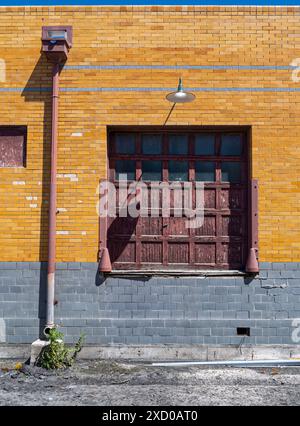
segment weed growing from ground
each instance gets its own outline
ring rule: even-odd
[[[64,337],[63,333],[57,330],[57,328],[52,328],[47,336],[49,341],[48,345],[44,347],[37,359],[35,365],[44,368],[48,370],[55,369],[60,369],[64,368],[71,367],[75,361],[78,353],[82,348],[85,335],[81,334],[77,342],[73,348],[67,347],[64,342]]]

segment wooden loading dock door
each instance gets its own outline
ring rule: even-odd
[[[159,192],[159,209],[156,217],[120,217],[119,212],[115,218],[108,218],[107,243],[114,270],[238,270],[244,269],[247,255],[248,241],[248,153],[247,132],[234,129],[211,130],[207,129],[146,129],[141,128],[133,129],[110,129],[108,141],[109,169],[109,179],[118,187],[125,173],[129,183],[135,180],[144,182],[148,186],[153,182],[192,182],[193,193],[197,182],[204,182],[204,225],[196,229],[186,227],[187,217],[175,217],[171,210],[170,217],[162,217],[162,191]]]

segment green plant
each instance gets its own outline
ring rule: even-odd
[[[75,360],[78,353],[82,348],[83,343],[85,335],[81,334],[78,340],[73,348],[67,348],[64,342],[64,337],[63,333],[57,330],[57,328],[51,328],[48,335],[49,344],[44,347],[36,361],[36,365],[44,368],[49,370],[54,369],[66,368],[72,366]]]

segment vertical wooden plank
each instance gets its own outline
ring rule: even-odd
[[[169,224],[169,218],[167,217],[162,217],[162,242],[163,248],[162,246],[163,251],[162,255],[163,261],[163,266],[167,266],[168,264],[168,240],[169,232],[168,228]],[[165,160],[162,162],[163,166],[162,176],[163,182],[168,182],[169,179],[168,162],[169,161]],[[162,140],[163,146],[163,154],[164,156],[168,155],[169,149],[168,135],[165,133],[163,136]],[[162,193],[161,198],[162,200],[163,195]],[[163,210],[161,210],[161,211],[163,215]]]
[[[136,269],[140,269],[141,265],[142,245],[141,237],[142,231],[142,218],[138,216],[136,224],[135,252],[135,257]],[[142,137],[141,133],[136,133],[135,138],[135,150],[137,155],[141,154],[142,148],[141,149],[142,141],[141,141]],[[137,159],[136,164],[136,182],[141,181],[142,177],[142,161]],[[142,196],[140,189],[136,189],[136,197],[140,197],[140,202],[142,202],[141,198]],[[141,205],[140,210],[141,212]]]
[[[223,257],[223,248],[221,240],[222,230],[222,217],[220,213],[222,203],[221,202],[221,162],[219,158],[215,163],[215,179],[216,183],[215,200],[215,227],[216,225],[215,236],[216,234],[215,242],[216,264],[217,268],[221,268],[221,265]],[[219,132],[215,134],[215,153],[218,158],[220,156],[221,144],[221,135]]]
[[[142,218],[140,217],[138,218],[137,219],[136,228],[135,251],[136,257],[135,262],[136,260],[136,266],[138,270],[141,266],[141,262],[142,244],[141,238],[142,230]]]
[[[215,240],[216,248],[215,253],[216,251],[216,266],[221,269],[221,264],[223,261],[223,256],[222,237],[221,239],[222,233],[222,222],[221,207],[221,192],[220,188],[216,188],[216,211],[215,215],[216,219],[215,222],[216,230],[215,234],[216,236]]]
[[[220,158],[218,158],[218,159],[215,164],[216,169],[215,172],[215,179],[217,183],[221,183],[222,178],[221,175],[221,162]],[[216,154],[218,157],[220,156],[221,142],[221,134],[219,133],[216,134],[215,145]]]
[[[192,186],[192,207],[195,211],[196,205],[196,187],[195,178],[196,180],[195,171],[195,162],[196,161],[193,160],[189,161],[189,181],[191,182]],[[191,226],[188,230],[189,236],[189,262],[191,266],[194,266],[195,262],[195,235],[196,229],[192,227]],[[190,156],[194,156],[195,150],[195,133],[190,133],[189,136],[189,154]],[[190,219],[193,220],[193,218]]]

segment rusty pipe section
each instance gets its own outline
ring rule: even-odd
[[[49,210],[48,250],[48,261],[47,284],[47,301],[46,324],[46,328],[54,328],[54,306],[55,284],[55,273],[56,251],[56,224],[57,202],[57,185],[56,181],[57,169],[57,145],[58,123],[58,108],[59,86],[59,63],[53,63],[52,80],[52,123],[51,146],[51,166],[50,187]]]

